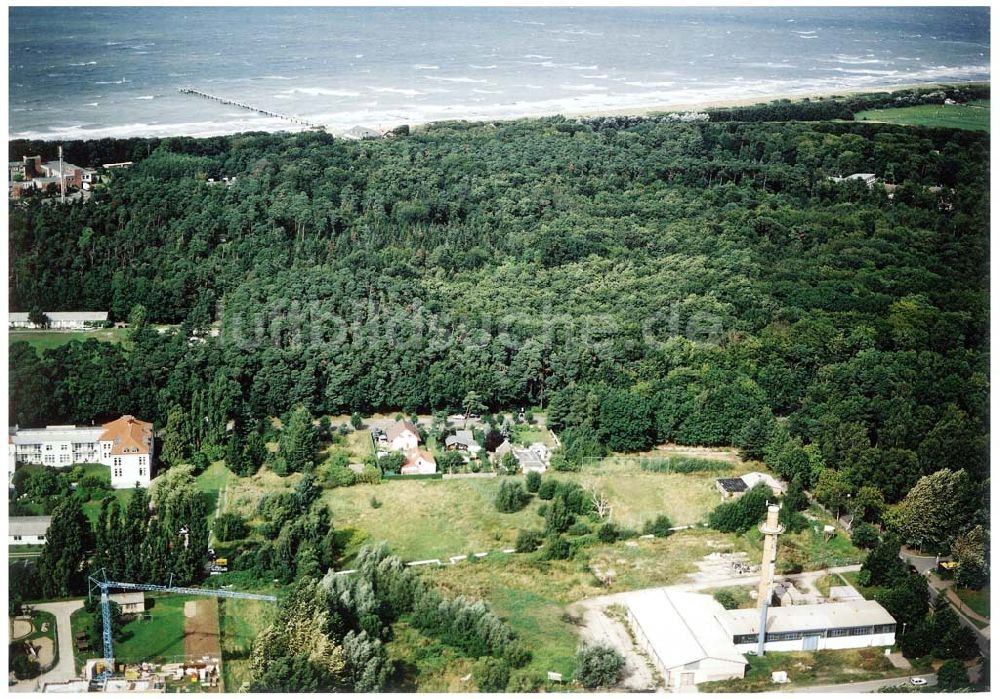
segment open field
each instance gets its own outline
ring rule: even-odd
[[[870,121],[897,124],[969,130],[989,131],[990,121],[990,100],[975,100],[967,104],[945,105],[925,105],[887,109],[870,110],[856,113],[855,121]]]
[[[824,685],[863,681],[897,676],[906,677],[908,670],[894,668],[880,647],[844,650],[809,652],[770,652],[763,656],[746,655],[750,667],[744,678],[698,684],[698,692],[754,692],[773,691],[779,687],[771,683],[771,671],[786,671],[791,684],[780,686],[781,690],[812,685]]]
[[[236,692],[249,677],[249,657],[252,644],[257,635],[268,626],[275,612],[276,607],[273,603],[257,600],[235,599],[219,599],[219,625],[223,658],[222,670],[224,687],[227,692]]]
[[[119,343],[125,340],[128,330],[124,328],[112,328],[87,331],[55,330],[11,330],[8,335],[9,345],[22,340],[27,342],[38,351],[58,347],[75,340],[83,341],[90,338],[104,342]]]
[[[92,524],[95,524],[100,512],[102,500],[94,499],[83,504],[82,508],[85,515]],[[120,507],[125,508],[135,492],[136,488],[129,488],[127,489],[117,489],[113,491],[113,496],[118,500]],[[101,467],[108,471],[107,467]]]

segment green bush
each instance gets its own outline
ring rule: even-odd
[[[567,531],[567,534],[574,536],[583,536],[591,533],[591,528],[585,521],[579,521],[571,525]]]
[[[709,526],[721,532],[738,533],[746,532],[761,521],[767,512],[768,502],[774,500],[773,492],[766,484],[759,483],[736,500],[720,504],[710,514],[708,520]]]
[[[613,543],[618,540],[620,533],[618,527],[612,522],[606,522],[599,527],[597,534],[599,540],[604,543]]]
[[[730,471],[733,465],[725,461],[687,457],[669,457],[664,459],[650,460],[642,460],[641,467],[642,471],[661,473],[679,473],[686,474],[690,473]]]
[[[943,663],[937,672],[938,687],[945,690],[955,690],[968,687],[969,683],[968,673],[964,663],[956,659],[950,659]]]
[[[510,670],[508,664],[499,658],[485,657],[480,659],[474,664],[472,674],[478,688],[481,692],[494,693],[506,691],[510,677]]]
[[[521,510],[527,502],[529,496],[524,491],[520,482],[505,480],[500,484],[494,503],[497,510],[503,513],[512,513]]]
[[[738,603],[732,591],[725,589],[718,590],[713,594],[713,598],[726,610],[730,610],[738,608]]]
[[[671,531],[673,524],[667,515],[658,515],[654,520],[650,520],[645,523],[643,529],[643,534],[652,534],[657,537],[664,538],[670,536],[673,532]]]
[[[536,530],[519,530],[515,544],[515,551],[518,553],[530,553],[536,551],[543,541],[543,537],[542,533]]]
[[[873,525],[866,522],[861,522],[853,527],[851,533],[851,543],[858,548],[865,549],[872,549],[878,545],[880,534],[878,528]]]
[[[233,541],[245,538],[249,534],[249,529],[243,518],[237,514],[229,512],[222,514],[215,518],[214,523],[214,531],[217,538],[221,541]]]
[[[616,685],[621,679],[625,664],[625,659],[617,650],[609,646],[596,645],[586,647],[579,650],[576,655],[576,669],[572,677],[586,689],[610,688]]]
[[[541,474],[535,471],[532,471],[526,474],[525,483],[527,492],[532,493],[538,493],[542,483],[542,478]]]
[[[570,558],[573,552],[571,544],[565,537],[556,535],[557,536],[551,536],[547,539],[541,555],[542,560],[566,560]]]
[[[538,497],[542,500],[551,500],[555,495],[558,484],[558,481],[552,478],[546,478],[541,483],[538,490]]]

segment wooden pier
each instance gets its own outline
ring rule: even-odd
[[[183,94],[189,94],[212,100],[223,104],[237,107],[261,114],[267,116],[284,120],[310,129],[325,130],[323,125],[313,123],[294,115],[286,114],[254,106],[240,101],[211,94],[197,89],[184,87],[186,88],[179,88],[179,92]]]

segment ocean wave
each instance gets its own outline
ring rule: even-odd
[[[588,66],[569,65],[565,66],[571,70],[596,70],[600,67],[596,65]]]
[[[396,94],[400,94],[408,96],[416,96],[424,94],[424,93],[418,90],[412,89],[385,87],[369,87],[368,89],[375,92]]]
[[[551,56],[542,55],[536,54],[526,54],[522,57],[526,58],[537,59],[550,59],[553,57]]]
[[[439,70],[441,66],[426,64],[414,64],[412,67],[417,70]]]
[[[761,63],[753,62],[740,64],[749,67],[775,69],[793,69],[797,67],[791,64],[783,63],[759,62]]]
[[[142,96],[138,96],[132,99],[139,100],[153,100],[155,96],[151,95],[146,95]]]
[[[359,92],[350,90],[336,89],[317,87],[297,87],[282,91],[277,94],[286,95],[302,94],[310,96],[326,96],[355,97],[360,96]]]
[[[608,74],[581,74],[580,77],[588,79],[606,79],[609,77]]]
[[[608,90],[608,87],[595,85],[595,84],[590,83],[588,84],[563,84],[559,86],[562,89],[568,90],[591,91],[604,91]]]
[[[499,90],[485,90],[477,88],[473,88],[471,91],[474,93],[485,94],[503,94],[503,91]]]
[[[103,85],[120,84],[130,83],[131,81],[124,78],[117,81],[97,81],[93,84],[99,85]]]
[[[84,103],[83,107],[84,106],[95,107],[99,106],[99,103],[97,102],[94,102],[90,103]]]
[[[477,79],[464,76],[458,77],[424,76],[424,79],[429,80],[445,82],[464,83],[487,83],[488,81],[484,79]]]
[[[76,67],[83,66],[93,65],[97,65],[97,61],[88,61],[86,62],[78,62],[70,63],[67,65]]]
[[[488,65],[483,65],[469,64],[469,68],[484,70],[496,69],[498,65],[494,64]]]
[[[650,87],[668,87],[676,85],[676,82],[672,81],[657,81],[653,82],[637,81],[627,81],[623,83],[630,86],[647,88]]]

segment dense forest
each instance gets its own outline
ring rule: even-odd
[[[889,503],[901,500],[922,475],[963,468],[977,484],[988,478],[986,447],[988,384],[988,136],[980,133],[846,122],[638,122],[624,127],[556,118],[497,124],[442,123],[394,139],[348,142],[317,132],[128,142],[137,162],[84,203],[54,205],[31,201],[10,206],[10,296],[13,309],[104,310],[131,325],[126,343],[74,342],[39,353],[23,342],[10,346],[11,422],[26,425],[94,420],[129,412],[174,428],[191,451],[223,444],[230,420],[244,427],[303,405],[314,415],[379,409],[434,410],[459,408],[472,392],[489,408],[544,405],[573,460],[615,450],[642,450],[663,439],[688,444],[734,444],[808,486],[840,478],[847,493],[874,484]],[[827,179],[857,172],[873,172],[893,189]],[[153,324],[180,325],[158,333]]]

